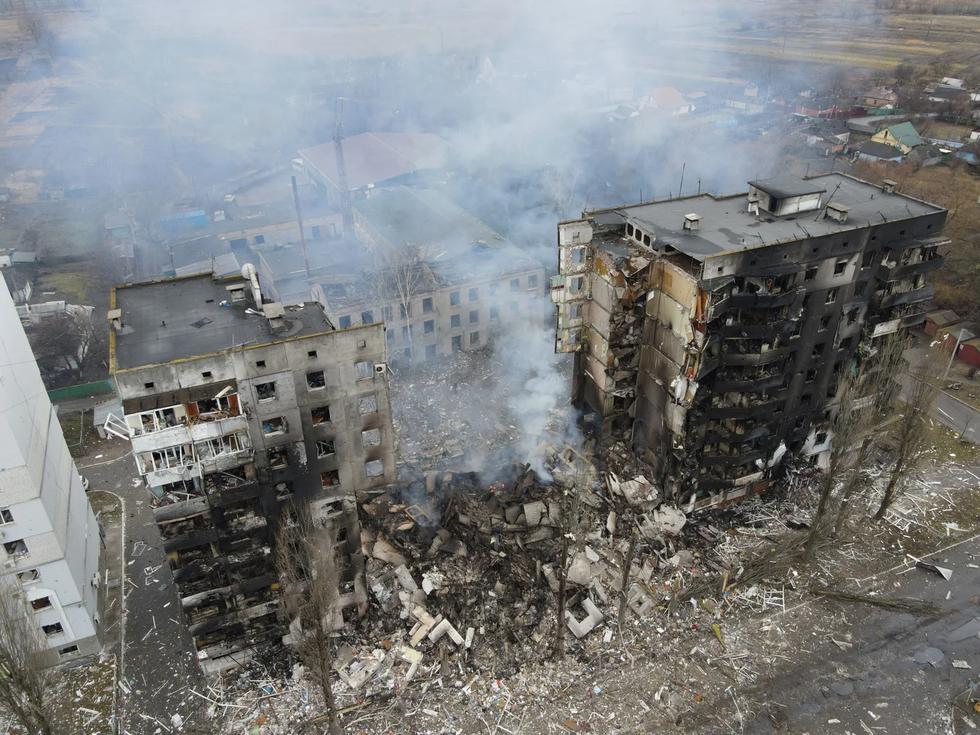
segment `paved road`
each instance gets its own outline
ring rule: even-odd
[[[954,569],[950,581],[920,569],[900,570],[881,576],[875,586],[886,595],[920,598],[940,605],[946,613],[940,618],[923,618],[850,603],[839,608],[852,623],[848,631],[853,637],[853,648],[843,651],[829,640],[782,675],[778,681],[767,685],[771,700],[780,704],[745,724],[744,733],[914,733],[918,735],[975,732],[958,713],[952,714],[950,702],[980,675],[980,565],[980,548],[980,539],[976,537],[932,558],[933,563]],[[952,661],[965,661],[970,669],[955,668]],[[973,725],[980,725],[980,716],[972,717]]]
[[[934,416],[942,423],[966,439],[980,445],[980,412],[946,392],[940,392],[933,409]],[[907,394],[909,383],[914,377],[907,375],[901,378],[903,398]]]
[[[170,571],[162,550],[162,542],[153,520],[148,494],[137,477],[134,462],[125,443],[113,439],[100,442],[87,457],[77,459],[81,474],[89,479],[91,490],[107,490],[124,497],[126,508],[126,544],[124,688],[121,693],[122,712],[120,733],[132,735],[148,735],[171,732],[172,715],[178,714],[188,726],[185,732],[206,732],[193,727],[204,719],[200,711],[202,700],[189,692],[190,687],[202,692],[203,678],[197,666],[190,637],[180,619],[179,602]]]

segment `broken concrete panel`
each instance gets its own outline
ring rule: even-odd
[[[541,501],[523,504],[525,520],[528,526],[536,526],[540,525],[542,519],[545,515],[547,511],[547,505]]]
[[[396,578],[403,588],[410,593],[417,590],[418,586],[410,572],[404,564],[397,567],[394,571]]]
[[[594,629],[603,619],[603,614],[589,598],[585,597],[582,602],[582,606],[588,615],[578,621],[571,612],[566,610],[565,614],[567,626],[577,638],[582,638]]]
[[[566,576],[567,581],[573,584],[583,586],[587,586],[590,582],[592,578],[592,571],[590,562],[584,553],[580,552],[574,556],[569,566]]]
[[[653,512],[653,522],[659,531],[668,535],[675,535],[679,533],[686,523],[687,520],[685,514],[679,509],[673,506],[661,506]]]
[[[374,543],[371,552],[371,556],[382,561],[389,563],[396,567],[401,566],[405,566],[407,562],[404,556],[399,553],[397,549],[388,542],[382,537],[378,537]]]
[[[457,646],[463,645],[464,641],[463,637],[459,634],[455,627],[450,624],[448,620],[443,619],[432,628],[428,635],[428,639],[434,643],[439,641],[444,635],[448,635],[452,642]]]

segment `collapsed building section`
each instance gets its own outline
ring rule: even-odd
[[[923,323],[932,292],[924,276],[939,266],[946,210],[896,192],[893,181],[876,186],[839,173],[814,177],[750,182],[749,193],[719,198],[708,194],[584,213],[582,219],[558,224],[559,274],[552,281],[552,298],[557,307],[557,351],[575,353],[573,397],[600,436],[628,436],[640,457],[652,465],[666,493],[692,507],[716,505],[765,490],[787,451],[820,463],[831,445],[828,427],[841,376],[858,350],[873,351],[878,338]]]
[[[154,513],[179,591],[184,614],[205,672],[238,664],[284,631],[273,552],[277,527],[284,515],[308,508],[314,521],[332,523],[342,550],[340,599],[346,616],[363,612],[366,602],[355,493],[393,481],[395,475],[394,442],[389,403],[383,326],[376,324],[336,330],[315,302],[289,308],[264,300],[255,270],[246,264],[241,277],[217,278],[209,274],[120,286],[111,293],[110,367],[124,408],[124,417],[109,417],[105,429],[130,441],[139,473],[158,504]]]

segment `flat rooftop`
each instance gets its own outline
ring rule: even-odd
[[[610,225],[628,221],[655,237],[658,245],[667,245],[698,260],[729,252],[802,240],[860,229],[887,221],[903,220],[944,211],[941,207],[929,204],[899,193],[886,193],[878,186],[838,173],[833,173],[792,181],[783,177],[778,183],[785,191],[794,192],[826,190],[821,199],[822,208],[777,218],[763,211],[757,216],[748,211],[747,193],[722,197],[707,194],[585,213],[600,223]],[[829,201],[848,207],[848,219],[844,224],[824,216],[824,207]],[[696,231],[684,231],[684,221],[688,214],[700,215],[700,228]]]
[[[284,339],[332,330],[332,326],[319,305],[312,303],[285,308],[285,328],[274,330],[265,315],[247,313],[247,309],[256,309],[249,295],[242,301],[231,304],[227,285],[246,282],[239,277],[220,279],[208,274],[119,286],[115,289],[116,307],[122,311],[122,330],[113,333],[115,344],[114,369],[122,370],[217,352],[240,346],[275,343]]]

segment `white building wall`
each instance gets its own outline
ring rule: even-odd
[[[3,544],[22,542],[26,550],[0,547],[0,573],[24,590],[27,598],[48,597],[52,605],[33,613],[38,626],[59,623],[63,631],[45,639],[52,653],[75,644],[78,656],[97,652],[100,648],[96,620],[98,615],[97,588],[92,582],[98,580],[101,546],[100,532],[28,343],[8,291],[0,288],[0,507],[9,511],[11,522],[0,526]],[[38,573],[36,580],[31,578],[35,568]],[[59,660],[56,652],[50,660]]]

